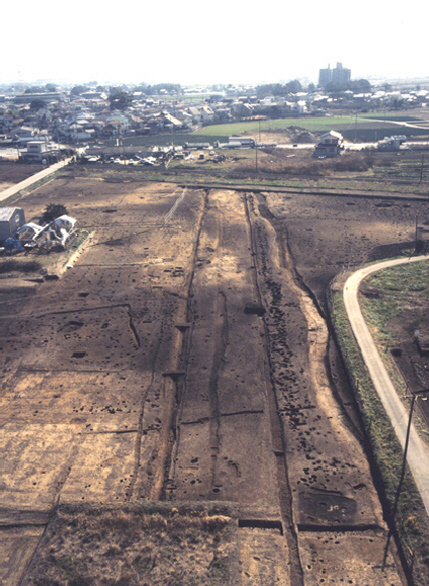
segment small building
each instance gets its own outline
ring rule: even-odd
[[[26,150],[20,152],[20,160],[27,163],[50,164],[59,160],[60,156],[60,150],[59,145],[54,144],[41,140],[35,140],[33,141],[28,141]]]
[[[343,144],[344,140],[342,135],[340,133],[333,131],[329,131],[329,132],[322,134],[320,140],[315,146],[315,150],[312,156],[319,158],[329,157],[333,157],[341,154],[344,147]]]
[[[39,129],[23,126],[12,130],[11,135],[12,140],[24,144],[29,141],[34,139],[35,136],[39,133]]]
[[[25,224],[25,214],[23,208],[11,207],[2,207],[0,210],[0,242],[4,243],[4,241],[11,237],[15,235],[16,231]]]
[[[27,93],[19,94],[14,97],[14,103],[19,104],[23,104],[30,103],[34,100],[42,100],[49,103],[52,102],[63,102],[65,99],[65,94],[62,92],[44,92],[40,93]]]
[[[395,152],[400,150],[402,144],[406,142],[407,138],[408,137],[400,135],[402,136],[396,136],[386,137],[382,140],[377,143],[377,148],[379,151],[390,152]]]

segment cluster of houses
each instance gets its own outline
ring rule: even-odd
[[[218,96],[208,102],[201,99],[200,103],[183,99],[165,101],[162,97],[156,100],[138,96],[133,99],[132,105],[123,111],[111,111],[107,95],[99,92],[87,92],[79,96],[68,96],[64,94],[52,92],[46,95],[45,104],[36,110],[31,108],[31,102],[21,103],[19,95],[12,107],[19,112],[19,116],[8,113],[0,114],[0,135],[23,147],[30,141],[45,141],[54,140],[60,143],[79,144],[124,136],[141,135],[151,135],[167,132],[189,132],[205,125],[247,119],[260,116],[264,118],[271,115],[302,114],[311,111],[311,104],[294,95],[290,100],[270,98],[260,100],[255,97],[248,96],[236,98]],[[32,96],[33,100],[40,100],[45,94],[24,94],[28,101],[28,96]]]
[[[323,114],[328,109],[366,104],[370,107],[388,106],[399,100],[405,101],[408,105],[429,102],[429,91],[423,90],[402,94],[398,91],[389,92],[380,90],[367,94],[355,94],[347,91],[336,97],[325,95],[319,91],[289,94],[285,97],[258,97],[256,93],[233,97],[225,93],[213,93],[209,100],[192,101],[187,95],[150,98],[140,92],[128,92],[133,98],[132,105],[123,111],[111,111],[109,97],[105,92],[91,90],[78,95],[62,92],[27,93],[0,97],[0,135],[6,135],[12,140],[22,144],[29,140],[44,140],[48,135],[60,142],[74,143],[133,134],[154,134],[167,131],[189,131],[204,125],[247,119],[260,116],[269,117],[310,114]],[[36,101],[38,105],[36,110],[33,106]]]
[[[151,98],[141,92],[127,89],[132,98],[131,105],[123,110],[111,110],[109,97],[106,92],[89,89],[78,94],[62,91],[0,95],[0,143],[18,145],[21,149],[21,157],[30,162],[55,162],[63,154],[59,145],[70,145],[76,147],[110,139],[140,135],[154,135],[162,133],[187,133],[206,125],[245,120],[261,120],[272,117],[311,115],[323,115],[332,109],[361,106],[376,107],[393,105],[400,99],[408,105],[429,104],[429,90],[411,91],[405,94],[398,91],[386,91],[380,90],[366,94],[354,94],[346,91],[339,96],[325,95],[322,91],[300,92],[282,97],[270,96],[262,98],[246,89],[247,93],[243,95],[231,95],[228,91],[211,93],[209,99],[192,97],[185,93],[181,95],[161,95]]]

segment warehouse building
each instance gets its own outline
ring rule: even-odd
[[[25,224],[25,216],[23,208],[11,207],[0,207],[0,242],[2,243],[9,238],[13,236],[20,227]]]

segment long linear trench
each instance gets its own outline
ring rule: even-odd
[[[240,527],[278,527],[285,540],[288,553],[289,583],[298,586],[303,584],[303,574],[299,557],[298,541],[293,517],[292,498],[288,480],[286,455],[287,451],[274,386],[271,378],[270,351],[268,343],[264,343],[265,361],[269,366],[265,373],[267,394],[266,400],[271,432],[271,443],[275,461],[275,472],[276,476],[273,480],[277,486],[281,517],[281,524],[270,519],[240,519]],[[181,351],[176,354],[177,360],[172,369],[176,376],[166,379],[166,398],[171,407],[166,410],[167,417],[164,421],[164,435],[161,450],[162,454],[159,463],[165,471],[164,486],[152,491],[152,498],[168,498],[169,492],[175,488],[175,464],[180,443],[181,418],[183,389],[186,384],[178,373],[185,373],[192,343],[192,330],[184,327],[181,331]],[[228,343],[228,319],[227,296],[223,291],[217,291],[216,312],[213,331],[214,347],[211,370],[208,383],[209,391],[209,427],[210,465],[210,484],[215,495],[218,490],[218,475],[219,433],[221,416],[218,392],[219,376]],[[255,240],[255,232],[247,194],[242,200],[247,229],[250,256],[254,261],[252,271],[253,297],[261,307],[265,304],[261,294],[258,278],[257,263],[258,250]],[[199,244],[201,231],[206,213],[208,194],[206,194],[195,235],[195,245],[190,274],[185,287],[188,308],[186,318],[186,323],[191,324],[194,318],[192,308],[193,284],[195,267],[199,256]],[[284,247],[280,246],[279,251],[282,269],[286,267]],[[270,336],[263,319],[261,335],[266,342]],[[167,446],[172,450],[168,452]]]
[[[303,575],[300,561],[297,536],[295,530],[292,507],[292,498],[288,479],[286,455],[287,450],[281,422],[278,415],[279,411],[274,386],[271,377],[271,360],[269,344],[265,344],[265,349],[270,370],[270,378],[267,382],[269,411],[273,448],[276,460],[276,468],[280,507],[284,529],[284,533],[290,554],[290,584],[303,585]],[[257,266],[257,246],[255,240],[255,232],[249,204],[248,194],[244,198],[245,215],[248,223],[251,253],[256,260],[253,275],[254,286],[259,302],[262,306],[263,301],[259,284]],[[263,323],[265,338],[268,341],[269,333],[265,321]],[[284,266],[284,250],[281,246],[280,253]]]
[[[276,396],[270,373],[271,371],[269,345],[264,343],[265,362],[269,365],[266,370],[267,408],[271,432],[271,442],[275,460],[276,479],[272,479],[277,486],[281,517],[281,524],[268,519],[264,521],[260,519],[242,519],[240,524],[244,527],[278,527],[284,536],[287,546],[290,577],[288,582],[298,586],[303,583],[303,575],[299,557],[298,542],[293,518],[291,492],[288,481],[285,440],[280,420]],[[214,342],[214,350],[210,375],[208,383],[209,391],[209,431],[210,461],[210,484],[215,495],[221,482],[218,479],[219,432],[221,416],[218,392],[219,376],[228,343],[228,319],[227,296],[223,291],[218,291],[217,295],[213,334]],[[175,404],[171,409],[167,424],[171,424],[172,436],[175,441],[171,441],[172,453],[171,458],[165,457],[164,464],[166,472],[166,480],[162,495],[165,499],[167,493],[175,488],[175,463],[180,440],[181,416],[181,390],[184,382],[176,376],[175,385]],[[261,307],[264,305],[258,281],[257,260],[258,254],[247,195],[243,199],[244,214],[247,225],[248,243],[251,257],[255,261],[252,268],[253,297]],[[207,196],[199,219],[190,278],[186,285],[188,302],[187,322],[191,323],[193,319],[192,304],[190,300],[196,262],[199,255],[199,240],[207,205]],[[193,333],[186,329],[182,333],[182,347],[180,363],[175,365],[178,373],[186,369]],[[264,321],[262,321],[262,333],[264,340],[268,340],[268,332]],[[284,250],[280,247],[281,267],[285,268]]]

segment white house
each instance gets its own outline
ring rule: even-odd
[[[339,133],[334,131],[330,131],[321,135],[319,142],[315,146],[315,150],[312,156],[319,157],[333,157],[339,155],[344,147],[343,146],[344,141],[343,136]]]
[[[22,126],[11,131],[11,136],[13,140],[17,140],[21,143],[25,143],[30,140],[32,140],[38,134],[39,130],[30,127]]]

